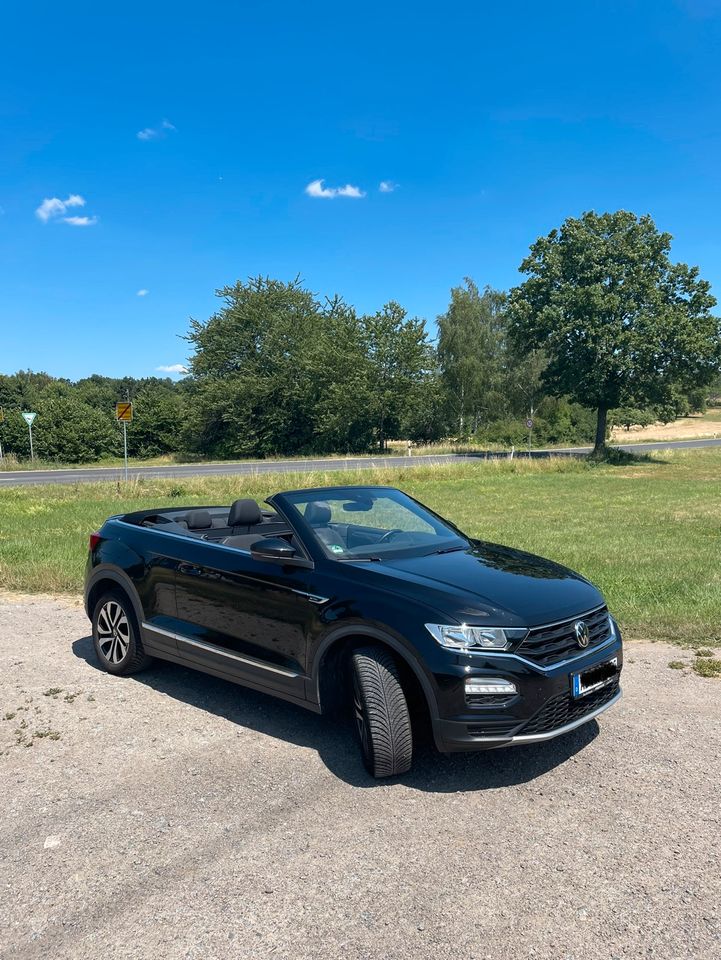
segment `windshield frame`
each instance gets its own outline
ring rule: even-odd
[[[379,561],[432,555],[436,553],[471,548],[474,542],[454,524],[402,490],[391,486],[358,484],[301,489],[275,494],[266,501],[275,509],[279,510],[312,549],[313,553],[324,559],[342,563]],[[333,552],[317,534],[315,528],[307,522],[300,508],[311,501],[352,499],[373,493],[393,500],[397,498],[403,507],[403,499],[411,506],[410,511],[433,527],[447,531],[447,536],[439,535],[434,543],[413,544],[393,547],[389,544],[379,551],[374,544],[369,544],[367,549],[341,555]]]

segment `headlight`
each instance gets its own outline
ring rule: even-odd
[[[482,627],[478,626],[425,624],[427,629],[438,643],[447,648],[459,650],[487,649],[492,650],[505,650],[514,643],[525,638],[527,629]]]

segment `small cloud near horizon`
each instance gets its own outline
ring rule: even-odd
[[[137,291],[136,296],[140,297],[144,297],[148,295],[149,294],[149,290],[145,288],[142,288]]]
[[[378,190],[382,193],[391,193],[396,190],[398,185],[392,181],[388,180],[381,180],[379,186]]]
[[[169,132],[177,131],[175,125],[165,118],[158,127],[147,127],[137,132],[136,137],[142,141],[150,141],[165,138]]]
[[[177,364],[161,365],[155,368],[157,372],[161,372],[175,374],[188,374],[188,368],[184,364],[176,363]]]
[[[330,199],[338,197],[344,197],[357,199],[365,197],[366,193],[356,186],[349,184],[339,187],[324,187],[324,179],[320,178],[310,182],[305,188],[305,192],[309,197],[316,198]]]

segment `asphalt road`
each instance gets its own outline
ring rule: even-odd
[[[506,457],[507,453],[480,453],[476,455],[460,455],[456,454],[403,456],[359,457],[295,460],[267,460],[221,463],[136,467],[130,468],[129,477],[176,478],[219,475],[251,475],[263,473],[280,473],[349,470],[384,467],[407,467],[411,465],[440,464],[468,461],[469,457],[489,458]],[[121,467],[93,468],[0,472],[0,487],[33,484],[73,483],[122,480],[124,473]],[[721,439],[708,439],[615,445],[620,449],[637,453],[669,449],[686,449],[721,446]],[[532,450],[531,456],[538,457],[565,455],[573,456],[591,452],[591,447],[570,447]],[[516,456],[528,456],[524,450],[518,449]]]
[[[114,678],[97,669],[83,609],[34,598],[0,605],[0,956],[12,960],[271,960],[631,960],[716,960],[721,954],[721,815],[718,802],[721,713],[720,683],[667,667],[670,660],[691,661],[693,654],[661,644],[634,643],[627,646],[623,701],[607,713],[555,742],[479,754],[437,755],[429,746],[419,750],[410,775],[378,784],[365,775],[350,730],[284,703],[175,665],[159,665],[133,678]]]

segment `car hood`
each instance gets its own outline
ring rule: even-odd
[[[471,548],[442,554],[385,560],[375,568],[406,584],[415,594],[414,585],[423,589],[422,599],[438,609],[446,610],[461,622],[475,618],[499,619],[498,625],[517,625],[534,626],[576,616],[602,604],[604,598],[594,586],[578,574],[554,562],[525,552],[486,542],[475,541]]]

